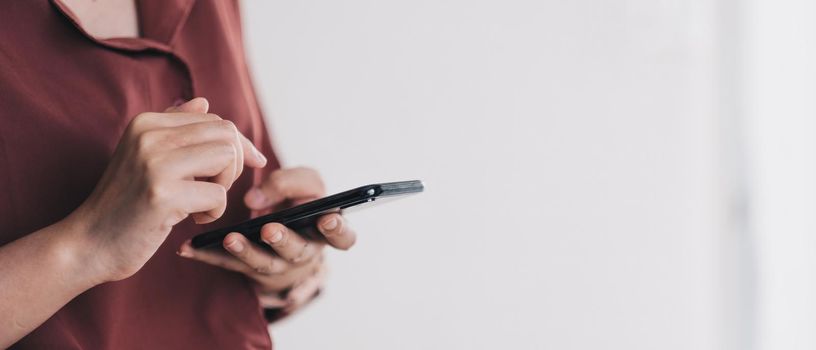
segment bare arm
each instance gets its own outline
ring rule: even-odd
[[[0,247],[0,348],[8,347],[36,328],[78,294],[101,283],[124,279],[136,273],[156,251],[168,236],[173,225],[190,216],[198,223],[212,222],[222,215],[226,207],[226,191],[240,175],[244,166],[263,167],[267,161],[258,151],[231,123],[207,112],[208,102],[199,98],[164,113],[144,113],[134,118],[123,135],[104,174],[89,198],[64,220]]]
[[[84,246],[82,228],[67,219],[0,247],[0,310],[0,348],[7,348],[41,324],[69,301],[84,291],[106,280],[107,276],[100,270],[91,268],[91,251]]]

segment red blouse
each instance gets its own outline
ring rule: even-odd
[[[254,92],[245,60],[237,0],[137,0],[141,38],[97,40],[86,33],[69,10],[57,0],[25,0],[0,3],[0,203],[0,246],[60,220],[80,205],[98,182],[126,125],[135,115],[147,111],[161,111],[173,104],[200,95],[210,101],[210,111],[234,122],[271,160],[264,172],[278,167]],[[208,226],[195,225],[188,219],[176,226],[166,241],[138,274],[124,280],[100,285],[82,293],[11,349],[270,349],[271,345],[266,323],[250,281],[236,273],[179,257],[174,253],[184,240],[208,229],[248,219],[250,212],[243,204],[242,196],[262,175],[260,171],[245,171],[229,192],[229,206],[223,218]]]

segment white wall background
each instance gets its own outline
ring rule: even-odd
[[[358,247],[347,253],[330,254],[332,271],[324,296],[308,309],[272,328],[278,349],[728,349],[733,320],[723,316],[723,301],[734,296],[720,257],[731,236],[723,235],[727,202],[720,159],[721,66],[716,3],[704,0],[546,0],[490,0],[338,1],[245,1],[246,34],[258,87],[279,151],[287,165],[311,165],[321,170],[332,192],[369,182],[421,178],[429,186],[425,194],[350,216],[360,234]]]
[[[816,3],[810,0],[747,0],[742,26],[746,39],[741,51],[744,62],[742,69],[745,89],[743,102],[748,129],[753,175],[751,183],[755,193],[752,210],[752,223],[757,233],[758,251],[761,262],[758,274],[758,342],[761,349],[816,349],[816,236],[816,83],[816,20]]]

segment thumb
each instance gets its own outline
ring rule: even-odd
[[[200,97],[196,97],[180,105],[176,106],[172,106],[166,109],[165,112],[170,113],[207,113],[209,108],[209,104],[206,98]]]

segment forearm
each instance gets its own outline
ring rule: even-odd
[[[64,220],[0,247],[0,348],[7,348],[40,325],[73,298],[104,280],[89,261],[91,251],[83,245],[83,228],[74,221]]]

